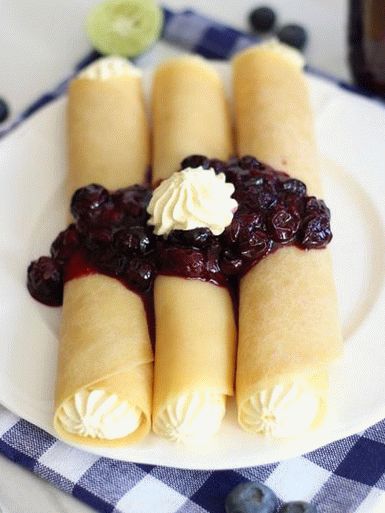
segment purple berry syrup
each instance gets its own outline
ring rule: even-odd
[[[51,257],[43,256],[29,264],[27,284],[28,289],[33,297],[45,305],[58,306],[62,304],[64,282],[89,274],[100,273],[113,277],[142,297],[149,317],[149,327],[153,330],[153,306],[152,295],[154,279],[159,274],[183,277],[189,279],[198,279],[229,288],[235,299],[240,278],[265,257],[284,246],[293,245],[304,250],[324,248],[331,241],[330,211],[322,200],[307,195],[306,184],[281,171],[277,171],[251,156],[233,158],[226,162],[193,154],[182,161],[181,168],[202,166],[207,169],[212,166],[217,173],[224,172],[228,182],[234,183],[235,191],[233,196],[239,204],[231,223],[220,236],[214,236],[208,228],[197,228],[189,231],[173,230],[166,239],[153,233],[153,227],[147,225],[148,218],[147,207],[152,195],[152,187],[143,185],[136,185],[111,192],[100,185],[92,184],[77,190],[72,197],[71,210],[74,222],[58,235],[51,245]]]

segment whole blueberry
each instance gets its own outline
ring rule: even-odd
[[[27,272],[27,286],[30,293],[36,300],[49,306],[58,306],[62,304],[63,294],[63,284],[62,269],[60,265],[51,258],[44,256],[30,263]]]
[[[276,15],[272,8],[266,6],[262,6],[251,11],[249,15],[249,22],[253,30],[260,32],[267,32],[273,29],[276,19]]]
[[[261,209],[266,209],[266,210],[275,206],[277,202],[277,196],[273,190],[266,188],[265,190],[253,192],[252,191],[248,199],[248,204],[253,208]]]
[[[8,117],[9,113],[9,109],[7,104],[4,99],[0,98],[0,123],[4,122]]]
[[[284,43],[299,50],[303,50],[307,42],[307,33],[305,29],[301,26],[296,24],[289,24],[284,26],[278,31],[277,35],[279,40]]]
[[[182,276],[186,276],[190,278],[201,278],[205,273],[205,262],[204,255],[198,250],[191,248],[168,246],[170,247],[164,247],[159,256],[161,271],[166,274],[170,274]]]
[[[189,167],[192,168],[202,167],[206,169],[210,168],[210,161],[206,156],[197,154],[196,154],[186,157],[181,163],[181,169],[184,169]]]
[[[262,163],[257,159],[253,156],[247,155],[243,155],[239,160],[239,166],[243,169],[247,169],[251,168],[256,169],[261,169],[264,167]]]
[[[264,221],[264,217],[259,213],[246,213],[235,216],[233,223],[238,222],[240,227],[239,229],[238,238],[242,241],[247,240],[250,234],[256,232],[254,231],[263,230]]]
[[[108,199],[109,195],[108,191],[103,186],[96,184],[90,184],[75,191],[75,192],[71,200],[71,212],[75,219],[92,217],[94,212],[98,210]]]
[[[242,168],[237,164],[230,164],[232,165],[228,166],[225,172],[227,181],[230,181],[239,186],[244,180],[246,180],[250,177],[250,173],[248,169],[244,169]]]
[[[107,228],[103,227],[96,227],[90,229],[87,234],[86,241],[86,245],[88,249],[92,251],[104,248],[109,246],[112,242],[113,238],[113,234],[111,230]]]
[[[247,259],[254,260],[259,260],[261,259],[270,252],[273,243],[271,239],[269,239],[264,231],[257,230],[250,234],[248,239],[240,242],[239,246],[239,250],[242,256]]]
[[[137,184],[132,186],[115,191],[112,196],[113,202],[116,209],[121,210],[131,218],[135,218],[142,217],[151,198],[152,192],[148,186],[140,185]]]
[[[277,506],[277,500],[273,491],[264,485],[256,482],[250,482],[246,483],[242,483],[235,487],[226,498],[225,505],[226,513],[274,513]]]
[[[126,275],[126,278],[132,288],[137,291],[141,293],[147,292],[150,290],[155,274],[155,269],[154,265],[150,262],[135,258],[129,262],[129,263]]]
[[[59,234],[53,242],[50,250],[52,258],[60,265],[64,265],[64,264],[72,255],[75,251],[80,245],[80,239],[79,234],[74,224],[71,224],[67,229],[59,233]]]
[[[238,250],[242,256],[248,259],[261,258],[270,250],[271,241],[268,238],[263,226],[263,219],[260,215],[255,213],[256,214],[243,214],[238,217],[238,219],[240,226],[239,234],[236,243]]]
[[[316,506],[312,505],[309,503],[301,501],[293,501],[288,503],[284,504],[280,511],[280,513],[318,513]]]
[[[290,178],[290,179],[285,180],[282,184],[282,189],[287,193],[293,194],[300,197],[305,196],[307,191],[306,185],[301,181],[299,180]]]
[[[125,213],[123,209],[114,205],[113,201],[106,201],[101,207],[98,216],[98,225],[106,227],[112,227],[121,224],[124,218]]]
[[[203,248],[209,245],[213,238],[213,234],[209,228],[198,228],[184,232],[189,234],[187,239],[189,246],[199,248]]]
[[[315,197],[311,196],[306,199],[305,207],[305,211],[307,214],[311,214],[315,215],[316,214],[325,216],[329,218],[330,218],[330,211],[328,207],[326,205],[324,201]]]
[[[121,275],[125,273],[128,265],[128,260],[127,256],[122,253],[117,251],[111,246],[106,247],[97,249],[94,249],[88,253],[91,261],[99,267],[102,271],[112,275],[117,276]]]
[[[114,237],[114,243],[116,248],[125,254],[129,253],[144,254],[142,255],[149,253],[151,251],[153,242],[151,237],[144,227],[140,226],[132,226],[118,231]]]
[[[284,244],[288,243],[293,240],[294,237],[299,228],[300,224],[300,217],[296,211],[289,211],[283,208],[278,208],[272,212],[269,218],[269,228],[273,239],[277,242]]]
[[[302,246],[307,249],[318,249],[323,248],[332,240],[332,235],[329,218],[325,215],[316,215],[311,215],[305,218],[302,228],[302,232],[300,238]]]
[[[119,200],[124,203],[132,200],[132,198],[137,199],[143,197],[151,191],[147,185],[135,184],[124,188],[117,189],[113,194],[114,200]]]
[[[209,167],[214,169],[217,173],[224,172],[226,167],[226,166],[225,162],[219,159],[210,159],[209,163]]]
[[[213,237],[211,230],[207,228],[196,228],[191,230],[175,230],[171,231],[168,237],[169,242],[175,245],[180,245],[188,247],[198,248],[203,248],[207,246],[210,242]]]

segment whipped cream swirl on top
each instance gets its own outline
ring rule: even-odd
[[[300,432],[308,430],[312,425],[319,413],[320,405],[320,399],[313,391],[301,383],[294,382],[287,384],[279,384],[269,389],[262,390],[253,395],[246,401],[242,405],[239,411],[239,419],[241,424],[247,431],[276,438],[283,438],[295,436]]]
[[[234,185],[226,182],[225,173],[216,174],[213,168],[207,169],[199,167],[196,168],[187,168],[174,173],[154,190],[152,198],[148,206],[147,210],[151,217],[147,223],[153,225],[155,234],[167,236],[173,230],[191,230],[197,228],[209,228],[215,236],[221,234],[228,225],[230,225],[238,205],[235,199],[231,198],[234,191]]]
[[[142,414],[139,408],[133,406],[127,401],[123,401],[115,394],[110,395],[103,390],[94,390],[90,391],[82,389],[64,402],[58,415],[58,419],[64,429],[70,433],[85,437],[110,440],[122,438],[134,432],[140,426]]]
[[[222,421],[225,414],[226,404],[226,396],[222,394],[202,391],[197,391],[180,395],[170,402],[169,402],[165,408],[155,416],[153,423],[153,428],[155,433],[171,441],[175,441],[190,444],[199,444],[203,443],[219,430]]]
[[[141,76],[141,71],[126,59],[118,56],[109,56],[98,59],[85,68],[78,74],[77,78],[82,78],[92,80],[105,80],[122,77],[123,76]]]

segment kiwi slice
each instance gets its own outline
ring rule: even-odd
[[[86,27],[88,36],[95,49],[106,55],[118,55],[126,57],[133,57],[142,53],[159,38],[163,24],[163,13],[154,0],[105,0],[92,9],[87,19]]]

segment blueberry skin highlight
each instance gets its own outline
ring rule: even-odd
[[[273,491],[265,485],[255,482],[248,482],[246,483],[242,483],[235,487],[226,498],[225,505],[225,509],[226,513],[274,513],[277,506],[277,498]]]
[[[315,506],[303,501],[293,501],[288,503],[284,504],[279,513],[318,513],[318,509]]]

